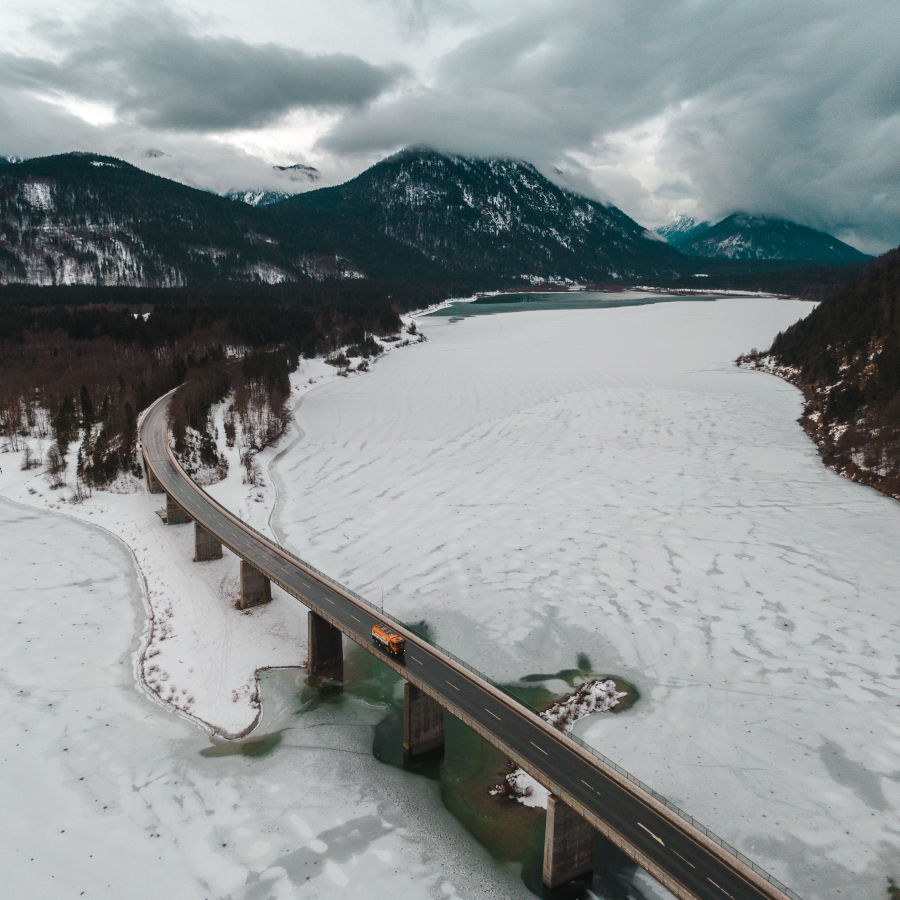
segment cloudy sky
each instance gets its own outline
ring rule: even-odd
[[[900,244],[900,4],[895,0],[503,0],[152,0],[94,3],[89,0],[4,0],[0,37],[0,153],[27,156],[79,149],[110,153],[165,175],[213,190],[291,187],[273,164],[307,163],[320,168],[325,184],[347,179],[402,146],[421,143],[447,152],[527,158],[548,173],[561,169],[568,184],[617,205],[646,226],[656,226],[677,213],[715,219],[735,210],[781,215],[830,231],[872,253]]]

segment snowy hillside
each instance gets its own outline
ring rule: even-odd
[[[305,184],[313,184],[318,183],[321,179],[321,172],[315,167],[300,163],[285,165],[276,165],[272,167],[275,171],[285,174],[290,181]]]
[[[255,207],[262,207],[272,205],[318,185],[322,176],[317,168],[300,163],[288,165],[275,165],[271,167],[278,177],[278,184],[285,187],[270,187],[266,189],[254,189],[232,190],[224,193],[227,198]]]
[[[671,222],[656,229],[656,233],[665,239],[671,245],[679,247],[710,226],[708,221],[697,222],[692,216],[678,215]]]
[[[869,264],[858,281],[830,297],[807,318],[777,336],[769,351],[752,352],[739,360],[746,366],[778,374],[804,391],[805,403],[801,424],[816,442],[824,462],[845,476],[872,486],[900,500],[900,304],[900,247]]]
[[[94,215],[85,214],[73,220],[61,221],[57,214],[61,205],[70,197],[60,198],[60,187],[55,179],[33,178],[0,186],[0,203],[5,214],[0,235],[0,283],[23,282],[39,285],[75,284],[101,284],[172,287],[184,284],[184,273],[163,258],[159,252],[147,247],[140,235],[130,228],[115,227],[110,217],[99,211]]]
[[[279,202],[293,195],[283,191],[261,190],[247,190],[245,191],[231,191],[225,194],[227,198],[234,201],[241,202],[253,207],[258,207],[270,205]]]

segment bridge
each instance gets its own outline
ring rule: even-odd
[[[445,711],[458,718],[551,791],[546,820],[543,881],[551,889],[591,871],[594,832],[605,837],[676,896],[685,900],[801,900],[793,892],[681,810],[597,751],[556,729],[449,652],[419,638],[395,620],[238,519],[191,480],[178,463],[170,447],[166,415],[168,396],[159,399],[143,416],[139,431],[149,490],[166,495],[165,521],[170,525],[194,522],[196,562],[222,557],[224,545],[240,560],[241,606],[247,607],[270,599],[273,582],[309,609],[308,672],[343,680],[343,636],[376,656],[405,680],[403,754],[412,759],[443,747],[443,716]],[[371,627],[382,621],[406,637],[406,656],[396,660],[371,645]]]

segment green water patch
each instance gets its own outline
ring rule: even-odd
[[[443,804],[501,866],[518,865],[524,885],[537,896],[552,900],[578,900],[594,896],[601,885],[605,898],[639,898],[631,884],[636,867],[603,839],[595,840],[595,874],[550,892],[541,883],[546,812],[541,808],[529,808],[503,793],[492,795],[490,789],[503,783],[510,762],[504,755],[447,712],[444,716],[445,742],[443,753],[411,761],[403,759],[402,747],[404,680],[374,655],[355,645],[345,645],[343,684],[309,678],[303,669],[260,672],[260,693],[265,697],[259,731],[242,740],[218,742],[199,751],[204,757],[243,756],[261,758],[278,751],[284,734],[301,725],[304,716],[331,706],[338,717],[342,708],[361,701],[385,712],[374,728],[372,753],[380,762],[436,782]],[[596,677],[587,655],[579,654],[574,665],[555,672],[527,673],[517,680],[496,686],[537,713]],[[427,640],[433,637],[426,623],[418,622],[410,629]],[[614,677],[621,689],[628,689],[631,703],[637,694],[633,687]]]
[[[548,900],[577,900],[594,896],[589,876],[552,891],[545,888],[542,881],[545,809],[527,807],[505,794],[491,795],[491,789],[504,781],[510,763],[506,756],[449,713],[444,714],[445,745],[442,753],[412,761],[404,759],[402,749],[403,708],[403,680],[370,654],[354,653],[365,657],[358,672],[371,664],[388,675],[374,675],[384,692],[382,700],[387,706],[386,715],[376,726],[372,754],[381,762],[438,782],[442,800],[449,811],[499,863],[520,865],[522,880],[531,892]],[[536,713],[597,677],[591,670],[589,659],[581,653],[574,667],[551,673],[532,673],[498,687]],[[635,896],[632,887],[629,893],[620,893],[616,885],[629,886],[635,870],[634,865],[604,840],[598,838],[595,852],[598,877],[609,897]],[[356,694],[358,683],[348,678],[347,689]],[[614,678],[620,687],[626,685],[622,679]]]
[[[461,319],[474,316],[523,311],[532,311],[621,308],[675,302],[712,302],[719,298],[713,295],[684,295],[618,292],[581,291],[575,292],[527,293],[503,294],[479,298],[473,301],[455,302],[428,314],[428,316]]]

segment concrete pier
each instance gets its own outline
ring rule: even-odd
[[[308,670],[310,675],[317,675],[330,677],[337,681],[343,682],[343,663],[342,632],[312,611],[308,612]]]
[[[265,575],[245,560],[241,560],[240,569],[240,583],[241,589],[240,608],[245,609],[271,601],[271,582]]]
[[[408,760],[444,750],[444,739],[443,709],[438,702],[415,686],[407,682],[404,692],[403,749],[404,758]]]
[[[218,559],[222,558],[223,553],[221,541],[199,523],[195,521],[195,550],[194,561],[198,562]]]
[[[184,524],[192,521],[191,517],[186,511],[171,495],[167,493],[166,514],[166,521],[168,525],[179,524]]]
[[[549,889],[554,889],[579,876],[591,871],[593,867],[593,842],[594,830],[587,821],[551,793],[548,802],[545,831],[543,870],[543,882]]]
[[[148,489],[151,494],[156,494],[163,493],[163,487],[145,460],[144,463],[144,469],[147,477]]]

